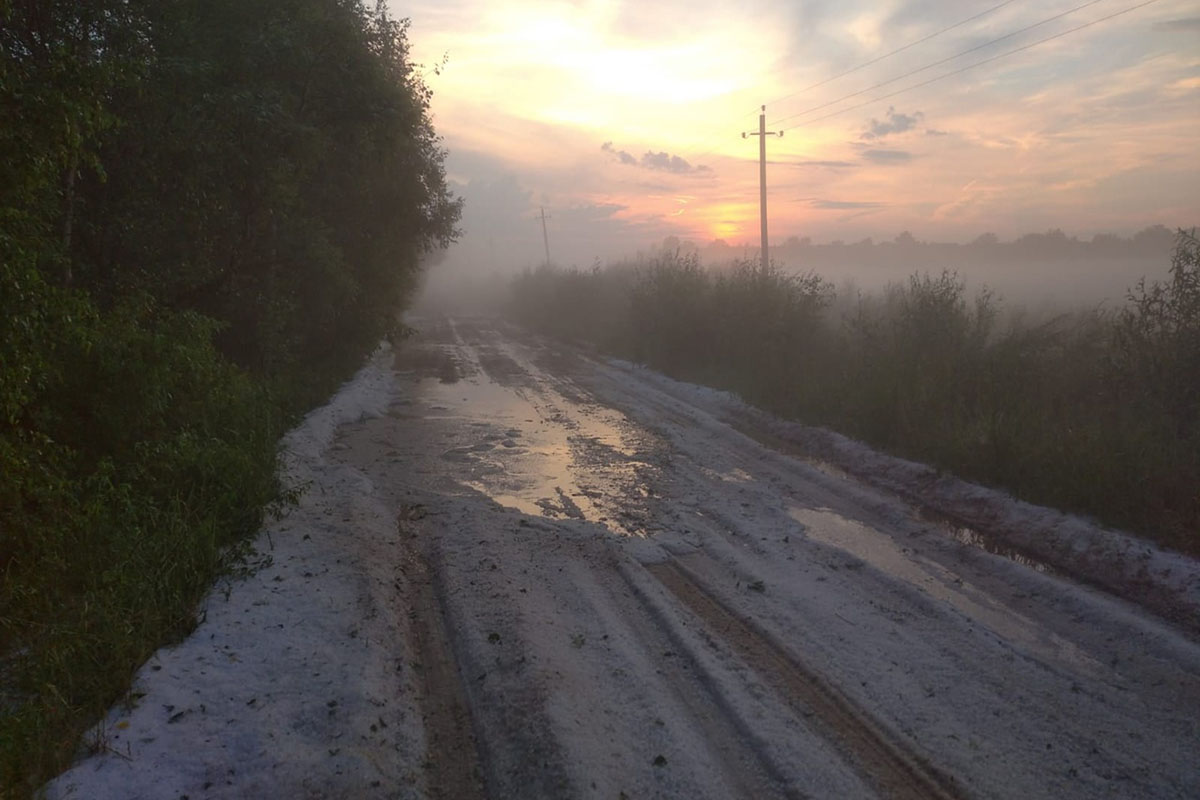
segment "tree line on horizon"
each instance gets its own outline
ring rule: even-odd
[[[901,255],[930,258],[947,256],[968,260],[1004,262],[1022,259],[1044,260],[1098,258],[1133,258],[1160,261],[1169,257],[1176,240],[1176,232],[1159,224],[1146,227],[1127,237],[1109,233],[1097,233],[1089,239],[1070,236],[1059,228],[1024,234],[1005,241],[993,233],[983,233],[966,243],[946,242],[919,239],[906,229],[891,239],[876,239],[870,236],[851,242],[839,239],[819,243],[808,236],[791,235],[769,247],[772,257],[785,262],[812,260],[820,262],[835,262],[845,259],[857,261],[886,261]],[[732,244],[721,238],[700,242],[672,235],[650,249],[649,254],[679,251],[685,254],[694,252],[707,264],[731,263],[745,257],[744,251],[758,252],[758,244]]]
[[[26,795],[71,758],[78,736],[124,689],[134,667],[167,637],[190,629],[194,604],[230,556],[229,547],[257,528],[265,504],[281,497],[275,478],[276,442],[287,424],[348,375],[391,329],[415,286],[424,254],[453,240],[461,203],[447,190],[439,141],[428,116],[429,91],[410,62],[406,23],[390,18],[384,3],[332,0],[10,0],[0,5],[0,509],[0,796]]]

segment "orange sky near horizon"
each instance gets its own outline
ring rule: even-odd
[[[547,209],[555,262],[587,264],[648,247],[668,236],[758,247],[758,142],[740,134],[757,128],[757,107],[766,102],[769,127],[787,134],[767,140],[771,242],[798,234],[818,241],[892,238],[905,229],[926,240],[964,241],[988,231],[1005,238],[1054,227],[1085,237],[1101,231],[1127,234],[1147,225],[1191,226],[1200,218],[1200,159],[1195,136],[1200,116],[1200,6],[1190,0],[1158,0],[1103,22],[1139,0],[1055,0],[1051,2],[915,0],[776,3],[474,2],[392,2],[393,14],[410,18],[413,60],[445,67],[428,73],[434,122],[448,151],[447,174],[466,203],[459,254],[487,258],[498,268],[543,260],[538,208]],[[918,84],[997,55],[993,62],[914,88]]]

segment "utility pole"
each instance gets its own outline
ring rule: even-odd
[[[766,183],[766,136],[783,136],[783,131],[773,132],[766,131],[765,114],[765,104],[761,108],[759,120],[759,130],[755,132],[743,132],[741,137],[758,136],[760,141],[760,214],[761,236],[761,264],[762,276],[766,276],[769,266],[767,220]]]
[[[550,264],[550,255],[548,243],[548,238],[546,226],[546,220],[550,218],[545,214],[544,207],[540,207],[540,219],[542,224],[545,253],[545,262],[547,266]]]

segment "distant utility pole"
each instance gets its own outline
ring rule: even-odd
[[[550,265],[550,253],[548,243],[548,238],[546,226],[546,220],[550,218],[545,214],[544,207],[540,207],[540,218],[542,223],[545,252],[545,261],[546,265]]]
[[[758,136],[760,140],[760,213],[761,235],[761,267],[763,276],[767,274],[769,262],[768,251],[766,186],[766,137],[772,135],[783,136],[783,131],[773,132],[766,131],[765,114],[765,104],[761,108],[759,120],[759,130],[755,132],[743,132],[741,137]]]

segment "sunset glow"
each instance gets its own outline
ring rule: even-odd
[[[758,234],[758,144],[740,134],[757,128],[757,107],[766,102],[768,127],[787,131],[767,143],[771,242],[797,234],[820,241],[889,238],[905,230],[928,240],[965,241],[987,231],[1006,237],[1056,227],[1083,237],[1102,231],[1127,234],[1147,225],[1189,226],[1200,217],[1200,158],[1194,136],[1200,117],[1200,18],[1188,0],[1164,0],[1073,32],[1069,30],[1130,7],[1108,0],[1037,26],[1077,3],[1015,3],[805,2],[794,4],[654,3],[447,3],[391,3],[395,14],[410,17],[415,60],[445,68],[428,74],[436,128],[444,136],[450,176],[467,203],[458,257],[518,267],[540,260],[541,230],[532,220],[542,206],[555,220],[548,225],[556,262],[584,264],[636,251],[671,237],[756,247]],[[1028,49],[937,81],[938,76],[1028,45]]]

